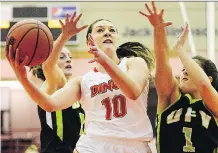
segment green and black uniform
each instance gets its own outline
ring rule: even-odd
[[[206,107],[201,99],[192,99],[190,95],[186,94],[187,95],[181,95],[178,101],[167,108],[162,112],[158,114],[157,119],[157,145],[158,153],[185,153],[189,152],[198,153],[213,153],[218,146],[218,126],[214,117],[210,111]]]
[[[84,118],[85,116],[84,111],[81,107],[81,106],[78,102],[73,104],[73,106],[68,108],[61,111],[52,112],[50,113],[43,110],[42,108],[38,107],[38,113],[41,124],[41,131],[40,135],[41,145],[41,153],[72,153],[80,136],[81,133],[83,133],[84,127]]]

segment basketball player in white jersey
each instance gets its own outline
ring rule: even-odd
[[[72,105],[73,102],[80,101],[86,114],[86,135],[81,137],[77,144],[75,152],[84,153],[136,153],[148,153],[150,150],[147,143],[152,139],[153,133],[150,121],[147,115],[147,100],[149,85],[150,70],[149,69],[150,66],[148,62],[141,57],[131,57],[139,55],[136,53],[127,58],[119,59],[116,52],[117,49],[118,33],[114,25],[108,20],[101,19],[96,21],[90,25],[87,35],[87,44],[90,48],[89,53],[94,54],[94,59],[89,62],[96,62],[96,66],[94,70],[92,70],[82,77],[74,77],[70,79],[62,89],[60,89],[50,96],[39,89],[26,77],[26,71],[24,67],[26,60],[19,64],[18,60],[19,53],[19,49],[17,49],[15,59],[13,58],[10,45],[10,49],[8,59],[15,72],[18,79],[21,83],[26,91],[35,102],[47,111],[54,111],[66,108]],[[126,48],[122,49],[127,52],[131,52],[132,48]],[[144,51],[147,55],[150,53],[145,47]],[[150,56],[143,56],[146,59]]]

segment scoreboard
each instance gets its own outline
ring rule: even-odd
[[[53,36],[53,37],[55,41],[61,32],[61,26],[59,22],[59,19],[63,21],[65,20],[65,16],[67,12],[70,16],[75,10],[79,15],[79,10],[78,5],[64,6],[57,6],[53,5],[49,6],[19,6],[5,5],[0,6],[3,8],[0,13],[1,13],[1,22],[0,20],[1,35],[0,40],[2,45],[5,45],[7,34],[8,33],[10,29],[15,23],[24,19],[35,19],[40,21],[46,25],[50,30]],[[77,34],[76,36],[75,34],[67,43],[67,45],[75,45],[79,43]]]

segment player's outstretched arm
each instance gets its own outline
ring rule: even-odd
[[[188,28],[188,24],[186,24],[181,35],[179,37],[175,44],[174,49],[177,53],[185,68],[189,76],[195,85],[199,90],[202,98],[208,109],[218,118],[218,94],[217,92],[212,85],[210,80],[203,70],[185,51],[184,47],[183,47],[188,37],[188,33],[189,29]]]
[[[75,11],[69,19],[68,14],[66,14],[65,21],[65,23],[63,23],[60,19],[59,21],[61,25],[62,29],[62,31],[61,33],[54,43],[54,45],[53,50],[48,58],[43,64],[46,66],[52,66],[56,65],[57,62],[60,54],[61,50],[66,42],[72,37],[83,30],[88,27],[88,25],[84,25],[84,26],[78,28],[78,23],[82,15],[82,13],[77,16],[76,18],[76,13]]]
[[[179,95],[179,89],[177,81],[173,74],[172,69],[169,62],[170,55],[169,54],[169,49],[165,27],[166,27],[172,24],[171,22],[164,22],[163,17],[164,10],[162,9],[160,13],[158,13],[157,9],[154,3],[155,2],[152,2],[152,6],[153,10],[152,11],[146,3],[145,5],[148,12],[147,14],[140,11],[138,12],[147,18],[153,27],[154,37],[154,49],[156,65],[155,80],[155,84],[157,89],[158,95],[158,102],[159,100],[158,107],[158,112],[160,112],[166,108],[171,102],[175,102],[176,99]]]
[[[78,101],[80,98],[80,80],[82,80],[78,77],[76,77],[69,81],[62,89],[57,91],[51,96],[50,96],[38,88],[37,88],[35,84],[33,83],[28,79],[26,70],[25,66],[28,62],[28,57],[25,57],[24,61],[20,62],[19,61],[19,49],[16,49],[16,53],[15,58],[12,50],[12,46],[10,45],[8,50],[6,56],[11,66],[15,73],[17,78],[24,88],[25,90],[32,99],[35,102],[42,108],[47,111],[51,112],[52,111],[60,110],[68,107],[72,105],[72,103]]]
[[[78,28],[78,25],[77,25],[82,15],[82,13],[77,16],[76,18],[76,13],[75,11],[69,19],[68,14],[66,14],[65,21],[65,23],[63,23],[60,19],[59,21],[61,25],[62,29],[62,32],[54,43],[53,51],[51,53],[47,60],[43,63],[42,68],[43,66],[43,70],[46,80],[47,92],[51,94],[52,93],[58,89],[58,88],[63,87],[67,80],[61,69],[57,66],[57,63],[58,59],[60,56],[61,51],[64,46],[64,45],[70,38],[86,28],[87,28],[88,25],[84,25],[84,26]]]

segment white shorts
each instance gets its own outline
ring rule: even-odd
[[[151,153],[151,151],[147,143],[148,142],[141,142],[137,141],[137,142],[129,140],[121,139],[115,139],[100,137],[93,136],[87,135],[82,135],[76,145],[76,151],[79,153]]]

